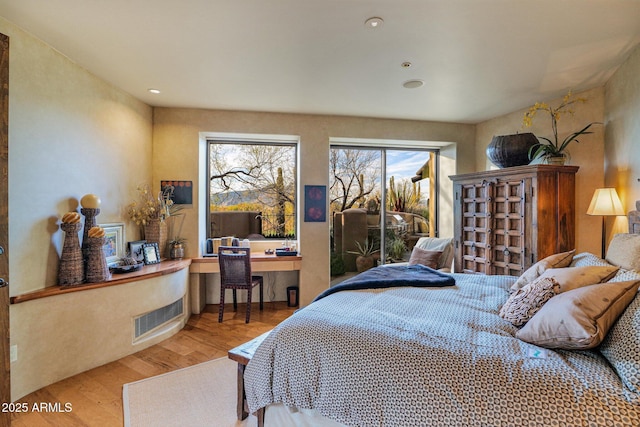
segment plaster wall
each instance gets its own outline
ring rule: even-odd
[[[635,204],[640,198],[640,50],[639,45],[628,59],[617,71],[605,86],[605,186],[617,188],[619,194],[626,211],[635,210]],[[628,226],[625,218],[619,217],[611,227],[610,236],[618,232],[627,232]]]
[[[471,171],[475,165],[473,144],[475,140],[475,126],[471,125],[399,120],[330,116],[194,109],[154,108],[154,118],[153,183],[159,183],[161,179],[190,180],[194,182],[194,194],[204,195],[206,180],[202,171],[203,166],[200,157],[203,152],[201,134],[206,132],[247,134],[292,135],[299,137],[299,188],[309,185],[327,185],[329,180],[329,158],[330,138],[350,138],[380,140],[433,141],[443,143],[441,167],[447,172],[441,172],[441,197],[451,197],[452,186],[447,176],[452,174]],[[318,294],[329,286],[330,280],[329,247],[330,222],[316,223],[299,221],[299,248],[303,259],[300,274],[300,304],[305,306]],[[187,256],[195,256],[201,249],[201,243],[204,238],[203,217],[205,213],[199,200],[194,200],[194,205],[185,211],[187,217],[182,231],[190,243]],[[452,235],[453,226],[450,201],[440,203],[444,211],[440,218],[441,236]],[[303,202],[299,201],[299,209],[303,209]]]
[[[11,296],[57,284],[57,265],[63,242],[63,234],[58,225],[62,214],[77,208],[81,197],[88,193],[96,193],[102,200],[101,211],[97,218],[98,223],[126,222],[124,208],[135,196],[135,187],[142,182],[150,182],[152,167],[152,108],[93,75],[47,45],[0,17],[0,32],[10,36],[9,136],[9,221]],[[129,241],[138,236],[138,229],[128,222],[124,227]]]
[[[120,285],[65,294],[27,301],[12,306],[11,319],[11,343],[18,345],[18,361],[11,363],[11,376],[12,396],[14,400],[52,383],[124,357],[164,340],[182,329],[190,316],[188,288],[189,280],[188,267],[175,273]],[[179,317],[139,340],[134,339],[134,319],[142,315],[175,302],[184,297],[183,314]]]
[[[571,143],[569,150],[571,157],[569,164],[581,167],[576,175],[576,248],[578,252],[589,252],[600,255],[601,249],[600,233],[593,230],[600,230],[602,217],[586,215],[586,213],[595,189],[604,186],[605,143],[604,138],[604,125],[592,126],[594,133],[580,137],[578,143]],[[534,117],[532,128],[522,128],[522,117],[529,107],[477,124],[475,152],[476,156],[476,169],[479,171],[497,168],[487,159],[486,148],[494,135],[505,135],[526,132],[531,132],[540,137],[553,138],[550,121],[541,111]],[[563,116],[558,123],[558,135],[560,139],[571,133],[581,129],[590,122],[604,122],[604,88],[600,87],[574,95],[587,99],[586,103],[576,104],[574,116]],[[540,100],[554,106],[560,103],[562,99]]]
[[[152,108],[86,71],[55,50],[0,17],[0,32],[10,36],[9,130],[9,269],[10,297],[57,284],[57,268],[64,235],[59,226],[59,219],[64,213],[77,209],[79,199],[86,193],[95,193],[102,198],[101,212],[97,218],[98,223],[126,222],[123,209],[133,197],[136,185],[150,181],[152,174]],[[126,308],[142,290],[152,293],[149,288],[122,287],[119,291],[87,291],[10,306],[10,344],[18,347],[18,361],[11,363],[12,398],[17,399],[28,393],[65,377],[102,364],[133,350],[130,337],[131,319],[111,322],[107,315],[113,313],[115,317],[128,315]],[[139,230],[125,223],[126,240],[137,240]],[[125,344],[115,335],[121,330],[129,341]],[[186,289],[188,279],[181,285]]]

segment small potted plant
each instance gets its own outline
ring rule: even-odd
[[[538,111],[544,111],[550,115],[553,139],[542,137],[538,138],[544,141],[531,146],[529,150],[529,158],[532,160],[540,158],[547,164],[564,164],[569,157],[567,149],[570,143],[574,141],[579,144],[578,136],[594,133],[588,129],[600,122],[591,122],[581,129],[570,134],[560,141],[558,135],[558,120],[565,114],[574,115],[573,104],[586,102],[586,98],[574,97],[570,90],[559,105],[554,109],[548,103],[535,103],[525,114],[523,118],[523,127],[530,127],[535,116]]]
[[[397,238],[391,241],[388,245],[388,252],[389,258],[393,261],[402,261],[407,250],[407,246],[403,239]]]
[[[176,237],[169,242],[170,250],[170,259],[182,259],[184,256],[184,244],[187,239],[180,237]]]
[[[358,241],[355,242],[357,249],[356,251],[347,251],[347,253],[358,255],[356,259],[356,268],[359,273],[367,270],[375,266],[375,259],[374,255],[380,250],[375,248],[374,242],[369,243],[368,238],[363,245]]]

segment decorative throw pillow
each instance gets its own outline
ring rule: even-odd
[[[559,293],[565,292],[585,286],[605,282],[614,276],[618,270],[618,267],[612,266],[605,267],[603,266],[592,266],[588,267],[577,267],[555,268],[548,269],[539,277],[553,277],[559,283],[560,287]]]
[[[640,270],[640,234],[635,234],[621,233],[615,235],[608,247],[606,255],[606,261],[610,263],[621,267],[627,270]]]
[[[442,255],[438,264],[438,269],[445,268],[451,268],[454,253],[453,246],[453,238],[420,237],[416,243],[415,247],[426,250],[435,251],[442,251]]]
[[[603,259],[591,253],[587,252],[583,252],[575,255],[570,265],[572,267],[595,266],[610,266],[610,264]]]
[[[554,278],[539,277],[532,282],[517,291],[509,297],[501,309],[499,315],[516,326],[522,326],[538,312],[546,302],[559,292],[560,287]]]
[[[640,284],[639,280],[626,282],[604,283],[587,286],[558,294],[552,298],[516,333],[516,337],[524,341],[547,348],[576,349],[588,349],[596,347],[602,342],[610,328],[633,299]]]
[[[609,361],[618,374],[626,388],[640,398],[640,297],[636,296],[617,321],[612,327],[600,347],[600,351],[605,358]]]
[[[628,270],[621,268],[620,268],[614,277],[607,282],[617,282],[633,280],[640,280],[640,272],[633,270]]]
[[[423,249],[418,247],[414,247],[411,254],[409,261],[409,265],[421,264],[434,269],[437,269],[440,258],[442,254],[442,251],[432,251]]]
[[[551,255],[539,261],[524,272],[515,283],[511,286],[510,291],[512,293],[523,287],[537,278],[549,268],[560,268],[569,266],[575,253],[575,250]]]

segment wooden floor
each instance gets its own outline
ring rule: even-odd
[[[201,315],[192,315],[184,329],[169,339],[139,352],[48,386],[20,399],[17,403],[27,403],[29,409],[27,413],[12,413],[12,427],[61,426],[123,426],[122,389],[123,384],[214,359],[227,356],[227,351],[271,329],[294,312],[295,308],[287,307],[286,302],[264,303],[264,309],[261,313],[256,303],[252,308],[250,324],[244,322],[246,305],[240,303],[235,314],[232,306],[225,306],[224,322],[218,323],[218,305],[207,305]],[[33,405],[40,407],[41,403],[47,405],[49,411],[58,409],[62,412],[33,412]],[[64,412],[66,403],[71,404],[71,412]]]

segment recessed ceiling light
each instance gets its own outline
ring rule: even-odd
[[[161,93],[160,90],[152,88],[148,89],[149,92],[154,94],[158,94]]]
[[[403,83],[403,87],[410,89],[418,88],[424,85],[424,81],[423,80],[415,79],[413,80],[409,80]]]
[[[382,27],[384,22],[382,18],[378,17],[371,17],[365,21],[365,27],[369,28],[374,29]]]

